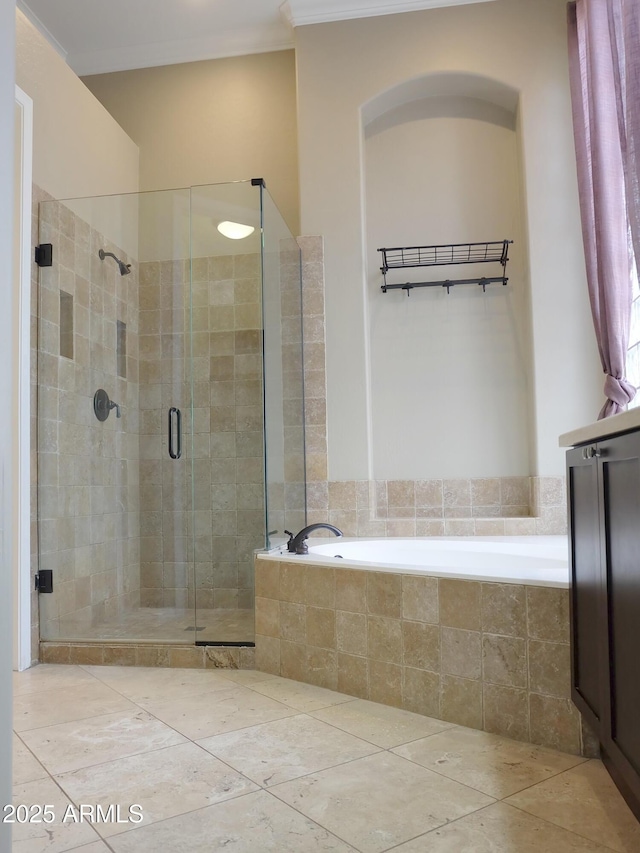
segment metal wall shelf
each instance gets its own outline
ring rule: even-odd
[[[382,255],[382,265],[380,269],[385,280],[380,289],[385,293],[389,290],[405,290],[410,296],[410,289],[424,287],[444,287],[449,294],[451,286],[471,284],[482,286],[484,292],[487,284],[500,283],[505,287],[507,283],[506,268],[508,260],[508,248],[512,240],[501,241],[410,247],[382,248],[378,250]],[[501,276],[480,277],[463,279],[448,279],[437,281],[394,283],[387,283],[387,273],[391,270],[479,263],[498,263],[504,268]]]

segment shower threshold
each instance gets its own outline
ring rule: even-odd
[[[223,641],[182,642],[142,639],[131,639],[119,638],[95,640],[65,638],[56,640],[40,640],[39,663],[50,663],[109,666],[186,667],[200,669],[255,669],[255,644],[253,640]]]
[[[104,618],[92,624],[62,617],[54,629],[48,630],[47,636],[41,638],[44,642],[130,644],[193,645],[194,641],[199,645],[252,645],[255,639],[254,626],[254,611],[249,609],[199,609],[194,623],[194,608],[159,608],[141,607],[108,618]]]
[[[123,666],[190,668],[209,669],[255,669],[255,649],[253,644],[222,645],[163,643],[148,641],[135,641],[115,640],[110,642],[94,641],[44,641],[40,643],[39,662],[51,664],[100,665]]]
[[[59,619],[56,637],[48,637],[40,642],[39,661],[45,663],[163,667],[183,667],[209,669],[251,669],[255,666],[254,631],[254,611],[247,609],[198,609],[196,613],[193,608],[155,608],[141,607],[110,618],[104,618],[91,625],[68,618]],[[194,626],[205,628],[197,633],[186,629]]]

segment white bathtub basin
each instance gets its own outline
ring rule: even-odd
[[[453,577],[467,579],[561,587],[569,587],[567,536],[511,536],[507,537],[450,537],[363,539],[338,538],[309,540],[309,556],[290,555],[284,550],[277,555],[268,555],[280,560],[300,561],[363,569]]]

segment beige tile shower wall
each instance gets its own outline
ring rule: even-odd
[[[141,605],[156,607],[188,607],[189,565],[190,558],[187,503],[190,472],[187,453],[174,462],[167,453],[168,409],[174,406],[185,414],[188,390],[185,374],[185,319],[184,292],[189,273],[187,261],[140,264],[140,484],[141,503],[140,526],[141,580]]]
[[[261,670],[462,725],[577,754],[590,754],[591,746],[577,710],[570,700],[569,590],[302,565],[257,558],[256,563],[256,667]]]
[[[301,252],[297,241],[293,237],[281,240],[280,259],[280,298],[281,308],[283,396],[282,400],[284,477],[281,520],[272,514],[273,503],[269,504],[269,526],[283,532],[285,527],[296,532],[306,524],[305,509],[305,448],[302,313],[302,294],[300,285],[301,265]],[[312,349],[310,344],[307,354],[311,358]]]
[[[137,606],[139,599],[138,380],[138,275],[134,258],[131,275],[121,278],[114,263],[97,258],[100,247],[124,257],[124,253],[58,201],[41,204],[38,241],[53,243],[54,266],[39,269],[38,316],[32,318],[32,388],[37,400],[38,423],[32,422],[32,429],[37,435],[37,531],[40,549],[39,568],[54,570],[54,594],[40,596],[40,626],[42,638],[54,638],[74,632],[89,622],[112,617],[125,608]],[[122,417],[118,420],[113,411],[105,423],[98,422],[93,411],[93,395],[101,387],[121,406]],[[126,379],[117,375],[116,320],[126,323],[127,335]],[[73,333],[61,336],[60,317],[61,292],[73,299]],[[59,350],[73,340],[73,358],[63,357]],[[36,190],[35,199],[45,198]]]
[[[564,534],[567,530],[565,477],[510,477],[471,479],[327,481],[327,423],[325,355],[324,258],[323,237],[300,237],[297,241],[302,251],[304,332],[305,421],[307,489],[309,521],[329,521],[351,536],[529,535],[540,534]],[[288,334],[295,334],[295,326],[292,321]]]
[[[301,237],[297,239],[302,252],[304,369],[307,498],[310,512],[328,498],[327,467],[326,362],[324,284],[324,250],[322,237]],[[297,327],[291,319],[292,334]]]
[[[264,546],[264,519],[260,278],[258,254],[193,258],[191,274],[188,261],[142,263],[141,268],[141,497],[149,515],[141,514],[142,606],[197,606],[205,608],[248,608],[253,606],[253,550]],[[183,458],[173,461],[168,456],[168,410],[171,405],[183,409]],[[190,443],[188,355],[193,351],[193,449]],[[189,274],[193,298],[192,340],[189,335]],[[193,451],[193,503],[191,487],[191,451]],[[190,574],[192,561],[195,565],[195,588]]]

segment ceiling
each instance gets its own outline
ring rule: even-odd
[[[287,49],[294,47],[293,27],[310,24],[399,13],[439,7],[491,1],[487,0],[284,0],[201,0],[17,0],[17,5],[47,38],[79,76],[207,59]]]

